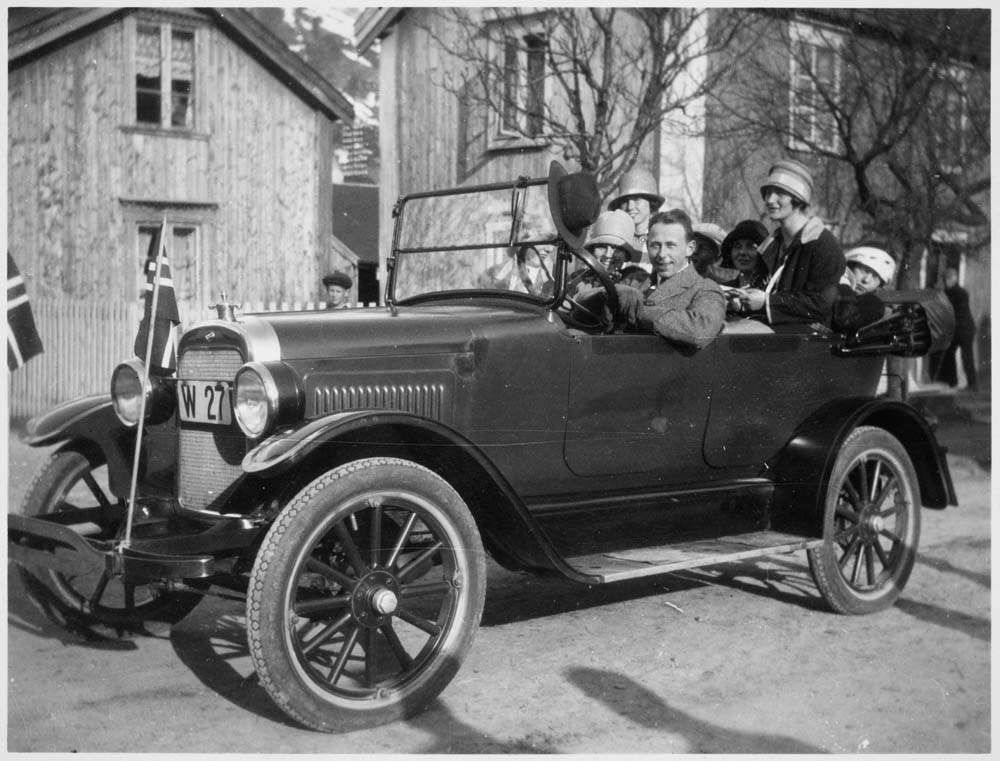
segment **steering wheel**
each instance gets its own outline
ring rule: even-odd
[[[567,321],[575,327],[591,330],[598,328],[606,334],[614,329],[614,321],[606,316],[609,312],[612,316],[618,311],[619,299],[615,285],[606,269],[593,254],[583,249],[573,249],[573,254],[577,256],[597,278],[604,290],[605,299],[595,300],[589,295],[584,301],[571,294],[582,278],[581,274],[571,278],[567,285],[563,302],[564,307],[568,304],[565,314]],[[580,319],[579,315],[585,316],[589,321]],[[591,303],[597,300],[601,303]]]

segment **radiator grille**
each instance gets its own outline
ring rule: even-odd
[[[444,386],[440,384],[408,384],[406,385],[368,385],[317,387],[314,392],[313,399],[316,414],[320,415],[352,409],[389,409],[402,411],[434,419],[441,419],[444,396]]]
[[[178,471],[178,492],[183,506],[192,509],[221,509],[233,491],[242,472],[240,463],[247,450],[246,439],[235,423],[228,427],[181,423],[179,434]],[[231,380],[245,361],[239,351],[231,346],[218,349],[208,350],[195,349],[186,351],[178,360],[178,379]]]

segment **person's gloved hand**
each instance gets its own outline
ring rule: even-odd
[[[635,288],[619,284],[616,288],[619,302],[617,313],[611,315],[609,307],[605,307],[607,319],[616,325],[627,325],[634,328],[638,326],[643,307],[643,297],[641,292]]]

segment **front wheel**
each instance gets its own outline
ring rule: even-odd
[[[906,450],[896,438],[881,428],[862,426],[852,431],[843,444],[833,468],[825,506],[823,545],[808,552],[811,573],[825,601],[836,612],[847,614],[867,614],[887,608],[895,602],[905,586],[914,565],[920,532],[920,509],[916,474]]]
[[[186,592],[167,592],[148,586],[125,583],[103,570],[70,575],[51,570],[38,572],[19,567],[18,572],[31,600],[55,623],[70,628],[89,627],[95,624],[117,631],[140,629],[144,621],[155,620],[172,623],[178,621],[198,604],[202,596]],[[88,455],[72,449],[64,449],[54,453],[29,488],[23,504],[22,514],[42,517],[85,510],[92,519],[80,524],[78,529],[85,537],[109,541],[117,537],[124,515],[124,505],[110,492],[107,464],[99,454]]]
[[[485,600],[486,575],[485,556],[475,522],[460,495],[438,475],[412,462],[387,458],[370,458],[346,464],[317,478],[292,499],[269,529],[252,568],[247,603],[247,628],[250,653],[261,684],[287,714],[304,725],[322,731],[345,731],[378,725],[419,712],[445,687],[460,667],[477,630]]]

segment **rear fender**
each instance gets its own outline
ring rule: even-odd
[[[395,411],[355,411],[338,413],[314,420],[270,437],[249,452],[242,462],[244,471],[264,479],[280,477],[299,488],[301,481],[345,462],[363,457],[381,456],[400,457],[422,464],[447,480],[460,494],[474,516],[485,543],[497,561],[508,567],[557,572],[578,581],[588,580],[566,564],[504,477],[477,446],[455,431],[436,421]]]
[[[108,465],[109,488],[115,496],[125,498],[129,494],[134,455],[135,429],[123,425],[114,411],[110,395],[100,394],[80,398],[66,402],[28,421],[24,440],[29,446],[42,447],[63,443],[76,449],[92,459],[102,458]],[[144,429],[144,453],[140,461],[141,477],[169,472],[173,469],[176,458],[176,438],[172,422],[159,425],[147,425]]]
[[[837,454],[850,432],[859,425],[868,425],[882,428],[897,438],[908,452],[917,474],[921,501],[924,506],[937,509],[958,504],[945,456],[926,420],[910,405],[895,401],[865,398],[850,398],[835,401],[823,406],[802,424],[777,456],[765,465],[776,485],[771,524],[774,529],[822,537],[825,499]]]

